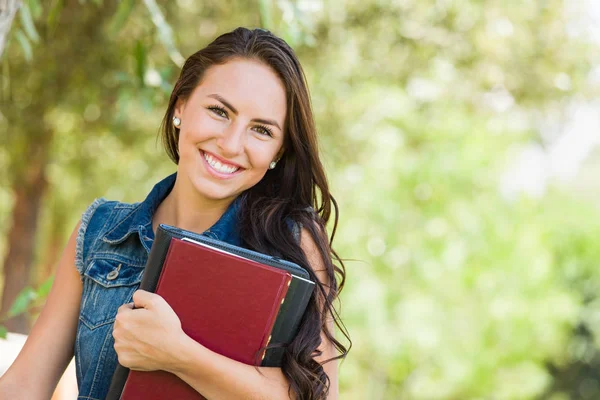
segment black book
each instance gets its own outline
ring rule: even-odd
[[[155,239],[149,255],[144,274],[139,289],[155,292],[162,269],[172,238],[188,240],[267,265],[285,270],[293,276],[283,303],[278,314],[272,330],[270,344],[274,345],[279,344],[285,345],[290,343],[295,337],[315,285],[310,279],[309,273],[303,268],[294,263],[272,256],[250,250],[199,234],[168,225],[160,224],[157,230]],[[130,370],[118,364],[112,378],[111,384],[106,400],[119,400]],[[260,366],[275,367],[280,367],[285,350],[281,347],[275,347],[267,350]]]

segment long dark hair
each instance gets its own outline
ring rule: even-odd
[[[312,358],[320,354],[321,330],[340,354],[328,361],[345,358],[351,345],[350,338],[333,304],[345,283],[345,266],[331,246],[338,223],[338,206],[329,191],[328,182],[319,156],[316,131],[306,79],[299,61],[287,43],[270,32],[262,29],[238,28],[220,36],[207,46],[189,57],[186,61],[170,97],[169,105],[161,126],[161,134],[166,151],[175,163],[179,162],[178,143],[179,131],[171,122],[177,100],[187,98],[201,81],[204,73],[210,66],[223,64],[236,57],[260,61],[271,68],[278,75],[286,89],[287,107],[285,126],[284,153],[274,169],[268,171],[260,182],[243,193],[240,212],[240,233],[246,247],[265,253],[277,255],[305,267],[317,285],[295,339],[285,347],[282,369],[298,399],[325,399],[329,391],[330,381],[322,366]],[[311,236],[321,256],[329,282],[327,287],[319,281],[288,224],[292,220]],[[328,314],[332,317],[336,325],[350,344],[348,349],[334,337],[327,324]],[[334,210],[334,219],[331,237],[327,237],[325,226],[332,215]]]

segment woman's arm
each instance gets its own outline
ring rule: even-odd
[[[60,378],[73,355],[74,347],[82,290],[82,283],[78,272],[75,266],[75,259],[76,239],[80,224],[77,224],[61,257],[52,287],[42,311],[31,331],[23,348],[12,365],[0,379],[0,399],[22,400],[50,399]]]
[[[180,347],[175,352],[179,358],[173,365],[171,372],[175,374],[209,399],[214,400],[240,399],[240,398],[257,400],[270,399],[289,399],[288,388],[288,383],[280,368],[266,367],[258,367],[262,375],[253,367],[220,355],[202,346],[184,334],[184,338],[180,343]],[[301,246],[305,253],[311,266],[316,273],[319,280],[327,286],[329,285],[322,260],[317,248],[310,234],[303,229],[301,237]],[[323,367],[330,380],[330,386],[328,400],[338,400],[338,381],[337,360],[324,363]],[[314,358],[320,363],[337,355],[334,347],[322,333],[321,356]],[[333,320],[328,318],[330,332],[334,333]]]
[[[214,352],[199,344],[186,335],[180,346],[178,354],[179,360],[170,371],[186,382],[208,399],[214,400],[239,399],[257,400],[276,399],[290,399],[288,392],[288,383],[280,368],[268,367],[259,367],[261,374],[254,367],[231,359]]]
[[[330,382],[329,393],[326,400],[337,400],[339,391],[338,374],[338,360],[334,360],[323,364],[323,362],[339,355],[333,343],[329,341],[323,332],[321,334],[321,344],[318,349],[323,353],[314,359],[322,364],[325,372],[329,378]],[[323,262],[317,247],[311,235],[306,229],[302,229],[301,234],[301,247],[305,253],[308,261],[320,281],[326,289],[326,293],[329,293],[327,289],[330,284]],[[335,329],[333,317],[328,312],[327,322],[327,326],[331,335],[335,337]]]

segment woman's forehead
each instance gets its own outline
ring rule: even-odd
[[[201,82],[195,91],[199,97],[204,98],[213,94],[217,94],[232,104],[235,108],[241,112],[253,110],[267,112],[274,118],[284,118],[286,110],[286,91],[282,81],[270,67],[259,61],[243,59],[234,59],[224,64],[211,66],[205,73]]]

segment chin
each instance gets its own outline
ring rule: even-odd
[[[218,201],[222,201],[228,199],[233,199],[238,196],[241,192],[234,189],[228,188],[206,179],[207,178],[196,176],[193,180],[193,185],[196,192],[201,196],[209,200]]]

